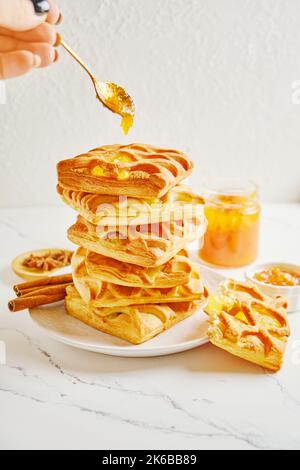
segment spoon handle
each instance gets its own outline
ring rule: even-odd
[[[94,82],[95,78],[90,69],[89,68],[77,54],[65,41],[61,39],[60,45],[78,62],[89,75]]]

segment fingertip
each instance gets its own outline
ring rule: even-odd
[[[41,57],[39,55],[35,54],[33,54],[33,68],[37,68],[41,67],[42,61]]]
[[[51,0],[49,0],[50,6],[51,7],[49,12],[47,16],[47,22],[54,25],[59,21],[61,14],[59,9],[57,5]]]
[[[37,64],[41,64],[41,58],[35,54],[31,52],[27,51],[18,51],[10,53],[0,54],[0,79],[7,79],[14,78],[19,76],[24,75],[29,72],[34,68],[40,66]]]
[[[54,47],[47,45],[42,45],[41,44],[39,53],[41,53],[41,63],[40,67],[42,68],[47,67],[53,63],[54,63],[56,55],[56,50]]]
[[[51,25],[47,23],[44,23],[34,30],[30,32],[28,32],[28,36],[27,40],[31,42],[40,42],[47,43],[53,46],[54,46],[57,40],[57,33],[55,28]]]
[[[55,51],[56,49],[52,46],[48,44],[42,43],[32,43],[27,45],[28,50],[33,54],[40,57],[40,64],[36,66],[42,68],[47,67],[53,63],[55,59]]]
[[[60,11],[59,17],[55,24],[58,26],[58,25],[62,24],[64,17],[63,19],[63,15]]]
[[[57,41],[57,32],[54,26],[47,23],[43,23],[35,28],[24,32],[14,32],[7,30],[3,28],[0,28],[0,35],[5,36],[12,37],[16,39],[20,42],[31,43],[47,43],[53,46]],[[26,50],[25,46],[23,50]]]

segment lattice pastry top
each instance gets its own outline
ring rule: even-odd
[[[200,275],[195,264],[188,284],[170,288],[154,288],[150,289],[139,287],[127,287],[102,281],[90,275],[87,270],[86,265],[86,250],[80,247],[73,256],[72,263],[72,269],[74,285],[85,303],[90,305],[95,308],[118,307],[143,304],[158,304],[180,302],[186,302],[202,300],[205,296],[205,290],[200,278]]]
[[[263,295],[256,286],[229,280],[219,286],[218,291],[211,297],[205,310],[210,315],[211,325],[209,332],[209,336],[212,343],[235,355],[275,371],[281,368],[290,330],[287,319],[287,302],[282,296],[275,299]]]
[[[68,238],[74,243],[84,247],[89,250],[117,260],[145,267],[155,267],[163,265],[167,262],[186,246],[186,244],[202,237],[206,231],[207,223],[204,216],[199,218],[196,217],[188,218],[182,221],[165,222],[160,224],[156,224],[136,226],[120,226],[114,229],[97,226],[90,223],[83,217],[79,216],[76,223],[68,231]]]
[[[86,269],[91,276],[102,281],[117,284],[122,286],[148,288],[167,288],[174,287],[185,284],[189,282],[194,269],[194,264],[189,258],[187,251],[183,250],[168,262],[161,266],[153,268],[147,268],[127,263],[104,256],[91,251],[86,250],[85,259]]]
[[[175,150],[158,148],[143,144],[133,144],[129,145],[111,145],[98,148],[74,158],[62,161],[57,166],[59,185],[67,189],[97,194],[120,195],[141,198],[158,198],[163,196],[172,188],[188,176],[193,171],[193,164],[189,158],[181,152]]]
[[[129,198],[125,196],[116,196],[92,194],[87,192],[65,189],[58,185],[57,190],[63,201],[77,211],[82,216],[91,223],[96,225],[113,226],[120,226],[146,224],[162,222],[172,220],[181,220],[187,217],[196,216],[202,216],[204,212],[204,200],[193,192],[189,187],[182,185],[175,186],[166,195],[161,198],[145,199],[133,198]]]
[[[100,308],[95,308],[88,305],[82,300],[74,286],[67,287],[66,307],[68,313],[77,319],[100,331],[123,339],[135,344],[141,344],[162,333],[177,323],[194,314],[202,305],[198,302],[187,302],[164,304],[146,304],[120,307]]]

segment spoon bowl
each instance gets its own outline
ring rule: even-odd
[[[96,96],[103,105],[112,112],[121,116],[122,118],[121,126],[125,135],[126,135],[134,123],[135,109],[134,102],[128,93],[120,86],[111,82],[99,82],[89,68],[73,49],[64,41],[59,37],[59,44],[77,61],[90,77],[93,83],[96,92]]]
[[[123,88],[116,84],[111,82],[98,82],[96,79],[94,82],[97,98],[101,101],[104,106],[114,113],[119,115],[122,117],[122,121],[121,125],[123,130],[126,135],[132,126],[134,121],[135,109],[134,102],[130,96]]]

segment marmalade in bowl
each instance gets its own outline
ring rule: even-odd
[[[258,272],[254,275],[254,279],[260,282],[276,286],[285,287],[289,287],[300,286],[300,274],[292,271],[286,270],[277,266],[273,266],[268,269]]]

